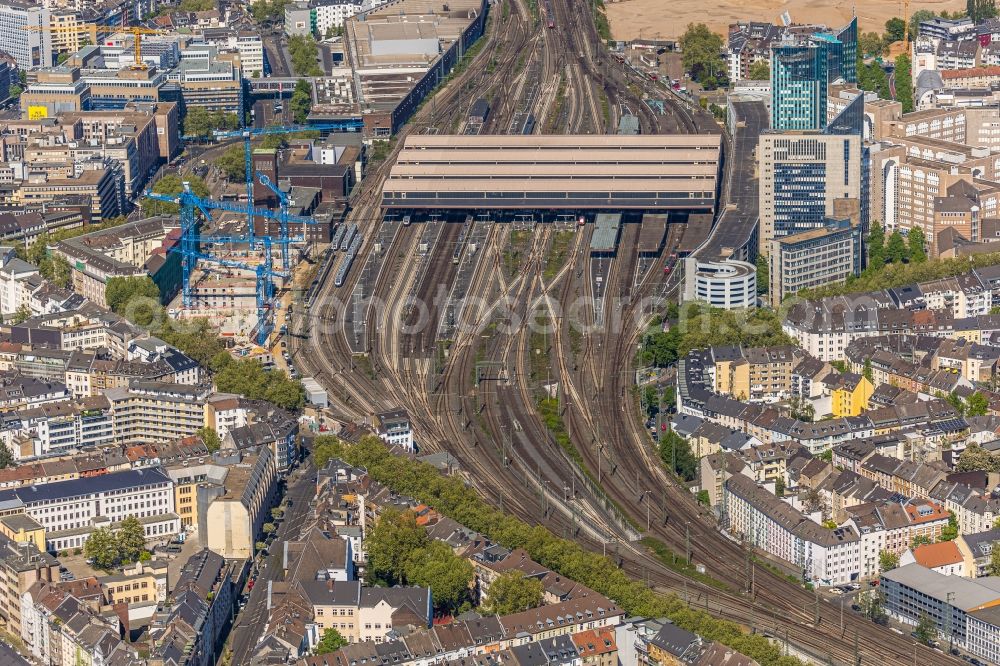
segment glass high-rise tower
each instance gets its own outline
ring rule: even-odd
[[[822,130],[826,127],[828,86],[836,82],[855,83],[857,79],[857,18],[839,31],[819,32],[807,35],[789,33],[789,37],[773,46],[771,60],[772,130]]]

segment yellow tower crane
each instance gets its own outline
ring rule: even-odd
[[[129,33],[133,35],[135,64],[133,69],[147,69],[147,65],[141,59],[141,35],[163,34],[169,32],[164,30],[147,28],[139,26],[114,26],[88,23],[74,26],[58,26],[54,25],[44,26],[28,26],[29,30],[57,33],[87,33],[92,44],[98,44],[98,32],[109,34],[120,33]]]

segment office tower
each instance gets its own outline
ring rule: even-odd
[[[857,79],[857,24],[855,19],[840,31],[815,32],[810,34],[788,32],[772,48],[771,66],[772,128],[776,130],[820,130],[825,128],[828,88],[835,82],[854,83]]]
[[[52,44],[50,32],[43,30],[30,30],[29,27],[50,26],[50,12],[39,3],[31,0],[3,0],[0,4],[0,42],[5,50],[15,58],[19,69],[27,70],[33,67],[52,65]]]

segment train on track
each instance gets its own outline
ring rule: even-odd
[[[546,22],[549,29],[555,29],[556,25],[555,20],[555,15],[553,9],[551,0],[545,0],[543,7]]]

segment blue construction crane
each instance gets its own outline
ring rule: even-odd
[[[255,214],[267,219],[279,219],[279,214],[267,209],[256,209],[252,206],[210,200],[194,194],[188,184],[184,182],[184,190],[177,194],[164,194],[147,191],[144,196],[155,200],[177,204],[180,208],[181,234],[176,252],[182,255],[182,300],[184,307],[192,307],[191,275],[199,261],[213,262],[225,266],[257,271],[258,339],[265,343],[273,327],[269,314],[270,306],[274,293],[273,277],[289,277],[286,271],[274,271],[271,254],[272,240],[269,236],[263,236],[259,239],[249,236],[202,237],[197,234],[199,225],[195,210],[200,211],[206,219],[211,220],[211,210],[221,210],[245,214]],[[256,268],[242,262],[234,262],[199,251],[201,242],[246,243],[251,250],[263,246],[264,264]],[[285,218],[291,222],[314,223],[311,218],[286,213]],[[287,247],[288,240],[279,240],[283,247]]]
[[[258,171],[256,175],[259,183],[269,189],[277,195],[280,203],[279,212],[279,241],[281,245],[282,265],[283,270],[290,271],[289,245],[293,242],[301,242],[305,240],[305,233],[294,237],[290,237],[289,226],[290,216],[288,210],[290,202],[288,194],[275,185],[266,174]],[[315,220],[310,218],[305,224],[321,224]]]
[[[247,128],[237,130],[213,132],[213,136],[218,140],[241,137],[244,142],[245,174],[247,197],[247,206],[253,206],[253,176],[251,146],[251,138],[255,136],[261,136],[283,134],[306,131],[359,132],[364,128],[364,121],[360,118],[350,118],[339,121],[310,125],[300,125],[258,128],[259,129]],[[248,214],[249,237],[252,241],[254,237],[253,212]]]

